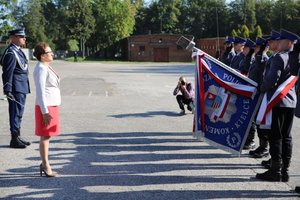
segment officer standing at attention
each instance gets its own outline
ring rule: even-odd
[[[243,58],[239,64],[239,70],[242,74],[247,75],[247,74],[249,70],[252,57],[253,53],[254,53],[254,49],[256,45],[251,39],[247,39],[242,52],[243,56]]]
[[[234,38],[229,36],[226,36],[224,44],[225,44],[225,48],[226,47],[224,52],[220,59],[220,61],[229,66],[233,57],[235,56],[235,52],[233,46]]]
[[[263,79],[263,75],[265,68],[267,60],[269,59],[266,53],[266,51],[269,49],[265,46],[267,45],[267,41],[263,38],[259,37],[257,37],[256,41],[256,45],[251,63],[250,70],[249,68],[248,78],[249,78],[254,81],[258,84],[258,88],[260,86]],[[258,127],[256,127],[256,124],[254,120],[251,127],[249,131],[253,130],[253,134],[252,139],[254,141],[255,130],[256,130],[259,138],[259,146],[255,150],[249,151],[249,155],[253,156],[255,158],[261,158],[269,155],[268,146],[268,133],[269,129],[262,129]],[[249,139],[250,134],[249,132],[248,139]]]
[[[271,63],[271,62],[276,54],[278,53],[279,49],[278,50],[280,36],[280,32],[273,30],[272,29],[270,36],[269,36],[266,38],[269,48],[272,52],[272,54],[269,58],[266,63],[265,69],[268,68],[269,70]],[[271,165],[271,158],[268,160],[264,160],[260,163],[267,169],[269,169]],[[265,141],[268,141],[268,133],[264,138]],[[261,139],[259,135],[260,141]],[[262,83],[262,80],[261,81]],[[250,155],[250,152],[249,153]]]
[[[289,175],[288,170],[290,165],[292,154],[292,139],[291,132],[293,123],[294,113],[297,101],[296,96],[295,88],[293,85],[285,96],[277,95],[276,100],[278,97],[279,102],[272,107],[272,115],[271,130],[268,135],[270,148],[271,160],[271,166],[268,171],[255,175],[259,179],[269,181],[276,181],[289,182]],[[291,74],[289,62],[289,52],[293,47],[294,43],[299,39],[298,35],[282,29],[280,33],[280,37],[278,49],[279,51],[272,60],[270,67],[266,66],[266,71],[262,83],[260,87],[260,91],[266,93],[268,100],[280,90],[280,86],[287,80],[291,78]]]
[[[30,93],[30,89],[28,75],[28,61],[24,53],[20,48],[25,45],[26,41],[25,29],[19,28],[9,32],[10,45],[6,48],[0,61],[0,63],[3,67],[2,69],[3,71],[2,76],[4,93],[7,97],[9,105],[9,116],[11,137],[10,146],[12,148],[27,148],[25,147],[31,144],[20,137],[20,130],[23,113],[27,94]]]
[[[244,45],[246,44],[246,40],[243,38],[239,37],[235,37],[234,40],[234,50],[236,54],[232,59],[230,65],[230,67],[236,70],[239,70],[239,66],[240,62],[244,59],[244,54],[242,53],[243,51]]]

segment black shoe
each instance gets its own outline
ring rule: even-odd
[[[247,150],[255,148],[255,142],[253,141],[249,142],[246,142],[243,148],[245,150]]]
[[[249,155],[253,155],[258,152],[261,151],[261,147],[260,146],[254,150],[249,151]]]
[[[269,151],[266,149],[261,149],[261,150],[253,154],[253,157],[256,158],[260,158],[267,157],[269,155]]]
[[[26,148],[26,145],[20,141],[19,137],[13,137],[10,142],[10,147],[13,148]]]
[[[29,146],[31,143],[23,139],[19,136],[20,137],[18,137],[21,142],[27,146]]]
[[[284,182],[289,182],[289,173],[286,171],[282,171],[281,174],[282,174],[281,181]]]
[[[295,192],[300,193],[300,186],[296,186],[295,188]]]
[[[271,165],[271,159],[270,159],[266,161],[262,161],[262,163],[261,163],[266,169],[270,169]]]
[[[269,170],[263,173],[257,174],[256,173],[256,178],[258,178],[258,179],[267,181],[280,182],[281,180],[281,176],[280,172],[278,172],[271,170]]]

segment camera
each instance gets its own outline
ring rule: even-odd
[[[182,80],[181,83],[181,85],[185,85],[185,81]]]

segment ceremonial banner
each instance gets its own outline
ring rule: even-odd
[[[238,154],[241,152],[248,135],[252,121],[253,121],[261,99],[256,91],[257,84],[243,75],[206,54],[200,55],[197,52],[196,59],[196,74],[195,81],[196,99],[195,122],[195,136],[202,138],[207,142],[217,147],[230,152]]]

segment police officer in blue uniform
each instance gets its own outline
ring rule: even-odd
[[[250,67],[251,59],[252,56],[254,51],[255,44],[256,43],[249,39],[247,39],[242,52],[241,56],[242,60],[240,61],[238,69],[241,73],[245,75],[247,74]],[[254,148],[255,146],[254,138],[256,129],[254,128],[256,127],[255,124],[252,124],[249,131],[248,136],[245,143],[243,147],[244,150],[248,150]]]
[[[258,84],[258,88],[261,84],[263,79],[263,74],[265,69],[266,63],[269,58],[266,54],[266,52],[268,49],[267,47],[266,49],[267,41],[265,38],[257,37],[256,40],[256,46],[254,51],[254,55],[252,59],[251,64],[248,75],[248,77],[254,81]],[[255,150],[249,151],[249,155],[253,156],[255,158],[260,158],[265,157],[269,155],[268,146],[268,129],[262,129],[258,127],[256,127],[256,123],[252,121],[252,126],[255,131],[256,129],[259,139],[259,146]],[[253,141],[254,139],[254,133],[253,135]]]
[[[300,67],[300,41],[299,39],[295,45],[294,43],[293,52],[292,50],[289,54],[289,58],[291,59],[289,59],[291,67],[291,73],[292,75],[296,75],[297,77]]]
[[[22,27],[9,32],[9,38],[11,42],[9,46],[5,50],[1,58],[0,63],[3,67],[2,69],[3,71],[2,76],[4,93],[7,97],[9,105],[9,116],[11,137],[10,146],[12,148],[26,148],[30,143],[20,137],[20,131],[22,118],[27,94],[30,93],[30,89],[28,75],[28,61],[24,53],[20,48],[26,44],[26,38],[25,31]]]
[[[234,38],[234,50],[236,54],[232,59],[230,65],[230,67],[236,70],[239,70],[239,66],[240,62],[244,59],[244,54],[242,53],[243,51],[244,46],[246,43],[246,39],[242,38],[237,36],[237,37]]]
[[[271,130],[268,136],[270,146],[271,162],[270,169],[263,173],[260,173],[255,176],[259,179],[269,181],[276,181],[289,182],[289,174],[288,172],[292,155],[292,139],[291,132],[293,123],[294,113],[297,101],[296,96],[295,87],[292,87],[288,92],[286,96],[281,99],[272,109],[272,117]],[[299,39],[298,35],[282,29],[280,33],[280,39],[278,48],[279,52],[274,56],[269,68],[267,65],[263,81],[260,87],[260,91],[266,93],[269,100],[281,84],[291,76],[291,71],[289,63],[289,52],[293,47],[294,42]]]
[[[224,44],[225,44],[226,48],[222,56],[221,55],[220,61],[229,66],[233,57],[235,56],[235,52],[233,46],[234,38],[229,36],[226,36]]]
[[[280,32],[273,30],[272,29],[270,36],[265,39],[267,39],[269,48],[272,52],[272,54],[268,60],[266,64],[266,69],[269,69],[272,61],[274,57],[278,52],[279,41],[280,37]],[[271,163],[271,157],[269,160],[265,160],[260,163],[267,169],[270,169]]]
[[[243,58],[239,64],[239,70],[242,74],[246,75],[248,73],[250,66],[252,56],[254,52],[255,44],[251,39],[247,39],[242,52],[244,55],[244,60]]]

